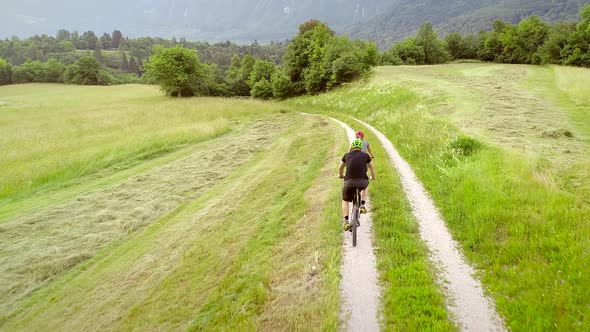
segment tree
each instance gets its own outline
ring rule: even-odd
[[[81,39],[85,41],[86,45],[86,48],[91,50],[95,50],[98,39],[93,31],[88,31],[83,33]]]
[[[73,52],[75,51],[75,47],[71,41],[67,40],[62,40],[64,41],[59,42],[58,46],[60,52]]]
[[[541,59],[541,63],[546,64],[560,64],[562,59],[562,51],[566,45],[569,37],[575,30],[575,24],[570,22],[562,22],[554,25],[550,30],[544,44],[539,48],[538,53]]]
[[[445,37],[445,41],[447,46],[447,49],[449,53],[453,59],[459,59],[462,57],[463,51],[463,38],[460,33],[455,32],[450,34]]]
[[[95,46],[94,52],[94,57],[100,64],[104,63],[104,58],[102,52],[102,44],[100,40],[97,40]]]
[[[264,78],[254,84],[252,88],[251,93],[252,97],[260,99],[269,99],[273,97],[273,91],[271,83],[265,78]]]
[[[121,64],[120,69],[125,72],[128,72],[129,70],[129,64],[126,53],[123,51],[119,51],[119,52],[121,59]]]
[[[197,87],[202,85],[202,81],[206,76],[206,68],[201,62],[196,52],[179,46],[168,48],[156,47],[155,54],[150,57],[149,61],[146,65],[148,76],[156,82],[167,95],[175,97],[188,97],[196,95],[199,92]]]
[[[272,91],[273,97],[280,99],[284,99],[293,96],[294,91],[293,90],[292,83],[289,78],[289,76],[285,74],[282,70],[276,70],[272,76],[271,81]]]
[[[132,56],[129,61],[127,71],[131,73],[138,74],[140,73],[138,64],[137,63],[135,59],[136,58]]]
[[[232,58],[230,66],[227,72],[227,78],[229,94],[235,96],[246,96],[250,95],[250,89],[245,81],[242,76],[242,59],[240,59],[239,55],[235,54]]]
[[[113,49],[118,49],[121,44],[123,36],[120,30],[114,30],[112,34],[111,44]]]
[[[276,69],[276,65],[271,62],[260,60],[256,60],[248,80],[250,86],[253,87],[255,84],[265,78],[269,83],[273,74]]]
[[[102,67],[100,63],[90,56],[86,56],[81,58],[73,64],[68,67],[65,73],[65,79],[66,83],[69,83],[85,85],[107,85],[111,82],[111,78],[107,71]]]
[[[410,37],[400,43],[395,44],[390,51],[390,52],[398,57],[404,64],[411,65],[417,65],[425,63],[425,53],[423,47],[417,45],[414,37]]]
[[[0,85],[4,85],[11,84],[12,82],[11,78],[12,74],[12,69],[10,64],[5,60],[1,58],[0,59]]]
[[[502,43],[499,39],[499,35],[503,32],[507,24],[499,20],[493,21],[493,27],[492,31],[488,32],[481,31],[479,35],[480,39],[480,45],[477,53],[480,60],[487,61],[499,61],[501,55],[503,51],[503,47]]]
[[[110,35],[106,33],[103,33],[99,40],[101,43],[102,49],[103,49],[107,50],[111,48],[112,43],[112,39]]]
[[[346,82],[350,82],[360,77],[363,73],[362,64],[354,53],[350,52],[347,52],[337,59],[332,63],[332,75],[330,79],[332,86],[339,85]]]
[[[207,66],[207,76],[206,83],[207,95],[214,96],[229,96],[228,84],[224,77],[220,66],[216,64],[211,65]]]
[[[59,29],[56,35],[57,42],[58,41],[69,41],[71,38],[71,33],[67,30],[63,29]]]
[[[562,51],[561,58],[562,56],[562,63],[566,65],[570,65],[590,67],[590,5],[587,5],[580,11],[581,21],[577,23],[575,32],[571,33]]]
[[[251,54],[247,54],[242,58],[240,68],[240,80],[246,83],[250,88],[250,82],[249,82],[251,74],[254,68],[256,61],[253,56],[249,55]]]
[[[425,22],[420,28],[416,36],[415,41],[416,46],[422,47],[424,52],[424,64],[436,64],[443,63],[448,61],[450,57],[448,53],[434,31],[432,24],[429,22]]]
[[[312,58],[316,60],[321,57],[321,49],[327,41],[326,39],[334,35],[334,33],[326,24],[316,20],[310,20],[300,25],[298,35],[288,44],[286,53],[283,59],[283,65],[286,72],[289,76],[294,88],[296,94],[301,94],[305,92],[305,80],[304,73],[311,65]],[[316,67],[315,72],[319,71]]]

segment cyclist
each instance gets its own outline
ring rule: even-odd
[[[375,158],[373,153],[368,142],[369,141],[364,140],[364,134],[362,131],[358,131],[355,135],[356,139],[358,139],[362,140],[363,144],[361,151],[370,155],[371,158]],[[365,198],[367,197],[368,193],[368,189],[364,189],[362,193],[363,200],[360,208],[360,212],[364,215],[367,211],[367,210],[365,206]],[[349,151],[349,152],[352,151],[352,146]]]
[[[339,177],[345,179],[342,191],[342,209],[344,221],[344,226],[345,232],[351,228],[349,221],[349,204],[353,199],[356,188],[363,190],[367,188],[369,184],[369,179],[367,176],[367,167],[371,173],[371,180],[375,180],[375,170],[371,161],[371,157],[367,154],[362,152],[363,141],[359,139],[355,139],[351,145],[351,151],[345,154],[339,167]],[[361,194],[361,204],[364,205],[366,197]],[[346,167],[346,172],[344,176],[344,170]]]
[[[374,154],[373,154],[369,144],[368,141],[364,140],[364,134],[362,131],[358,131],[355,135],[356,139],[358,139],[362,140],[363,144],[361,151],[370,155],[371,158],[375,158]],[[352,151],[352,146],[349,151],[349,152]]]

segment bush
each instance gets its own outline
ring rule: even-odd
[[[467,136],[461,135],[453,141],[449,145],[451,149],[452,149],[457,153],[463,156],[469,156],[481,149],[481,143],[473,138]]]
[[[416,44],[415,38],[411,37],[400,43],[395,44],[389,52],[394,55],[401,60],[403,64],[410,65],[417,65],[424,64],[425,62],[424,48]]]
[[[265,78],[263,78],[255,84],[254,85],[251,91],[252,97],[260,99],[269,99],[273,97],[273,91],[271,83]]]
[[[111,83],[112,79],[111,75],[100,65],[96,59],[87,56],[80,59],[68,67],[65,73],[65,79],[66,83],[85,85],[108,85]]]
[[[32,61],[27,62],[14,68],[12,80],[15,83],[32,83],[30,82],[60,83],[64,81],[64,73],[66,70],[65,66],[54,59],[50,59],[48,62]]]
[[[252,88],[255,84],[265,78],[269,83],[273,74],[276,69],[276,65],[272,62],[260,60],[256,60],[252,69],[249,76],[248,83]]]
[[[273,95],[274,98],[283,99],[290,97],[294,95],[294,91],[292,83],[288,76],[281,70],[276,70],[271,79],[271,83]]]
[[[332,75],[330,81],[331,86],[339,85],[346,82],[350,82],[360,77],[363,72],[362,68],[362,64],[359,60],[353,53],[349,52],[350,53],[346,53],[337,59],[332,63]]]

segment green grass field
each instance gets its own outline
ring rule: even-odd
[[[397,67],[380,67],[369,82],[356,83],[321,96],[299,98],[288,103],[294,107],[344,118],[351,116],[364,119],[386,134],[414,169],[435,201],[455,238],[460,242],[467,257],[479,269],[485,287],[494,298],[509,327],[514,330],[587,330],[590,319],[590,270],[588,253],[590,249],[590,116],[588,105],[590,70],[557,67],[519,66],[488,64],[452,64],[439,66]],[[394,304],[386,303],[386,321],[395,321]],[[377,215],[376,232],[378,236],[390,226],[381,224]],[[460,135],[474,138],[480,147],[470,154],[470,139]],[[392,283],[385,283],[386,292],[401,293]],[[391,260],[391,254],[378,251],[378,260]],[[386,266],[381,265],[381,273],[389,272]],[[392,330],[399,325],[391,323]]]
[[[338,180],[329,175],[345,147],[344,132],[338,127],[320,119],[283,111],[280,105],[253,101],[201,98],[174,100],[162,96],[158,90],[147,86],[85,87],[55,85],[20,85],[0,88],[0,111],[2,163],[3,202],[0,211],[0,330],[141,329],[306,329],[312,326],[334,331],[339,325],[339,269],[341,236],[338,213]],[[310,155],[307,147],[313,145],[316,153]]]
[[[363,130],[351,117],[363,119],[385,133],[415,170],[436,203],[470,262],[477,268],[485,288],[512,330],[587,330],[590,319],[590,120],[590,70],[578,68],[474,64],[413,67],[379,67],[370,80],[351,84],[322,95],[297,98],[280,103],[214,98],[168,99],[152,86],[134,85],[99,87],[35,84],[0,87],[0,293],[0,330],[340,330],[340,186],[335,169],[347,148],[344,130],[322,117],[302,115],[298,111],[333,116]],[[445,307],[444,290],[435,283],[436,266],[432,266],[396,173],[373,136],[364,130],[375,151],[378,180],[371,185],[377,265],[380,273],[382,328],[389,331],[429,330],[448,331],[457,329]]]

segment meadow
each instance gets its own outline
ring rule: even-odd
[[[411,165],[435,201],[455,238],[461,243],[463,251],[479,272],[485,287],[496,301],[499,310],[512,330],[585,330],[590,316],[590,268],[588,264],[588,252],[590,248],[590,144],[588,132],[590,125],[586,104],[590,90],[588,70],[556,67],[480,64],[405,67],[379,67],[370,81],[353,84],[321,96],[300,98],[289,102],[293,107],[346,119],[352,117],[363,119],[385,133]],[[391,267],[382,263],[391,260],[391,255],[378,251],[382,275],[392,275]],[[378,237],[390,226],[382,223],[377,206],[376,233]],[[394,310],[385,310],[387,320],[396,321]],[[386,292],[399,293],[392,283],[385,283]]]
[[[147,86],[83,87],[57,85],[17,85],[0,88],[2,135],[3,200],[0,211],[0,330],[139,329],[168,329],[239,328],[290,329],[320,326],[331,331],[339,326],[339,269],[341,236],[338,213],[338,179],[329,176],[340,152],[346,149],[343,130],[321,119],[285,111],[281,105],[247,100],[199,98],[176,100],[163,97],[157,89]],[[307,153],[312,144],[316,153]]]
[[[367,121],[385,134],[414,169],[436,203],[453,234],[511,330],[587,330],[590,314],[590,271],[588,255],[590,248],[590,76],[586,68],[460,63],[437,66],[377,67],[370,79],[350,84],[321,95],[300,97],[282,102],[216,98],[169,99],[154,87],[138,85],[91,87],[43,84],[12,85],[0,88],[0,325],[0,330],[144,330],[336,330],[340,329],[340,262],[341,258],[340,185],[335,169],[347,147],[344,130],[327,119],[298,112],[333,116],[366,133],[376,155],[377,180],[371,186],[376,254],[380,276],[382,329],[454,331],[458,328],[446,310],[444,286],[436,284],[436,266],[432,266],[396,173],[375,138],[351,117]]]

